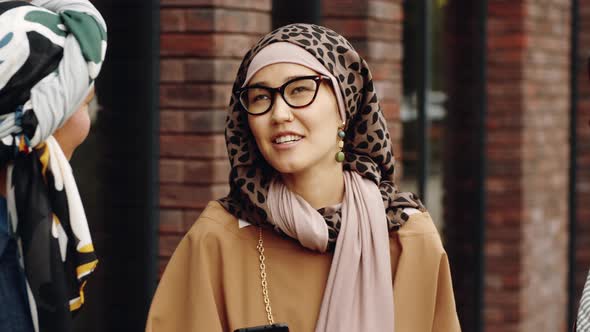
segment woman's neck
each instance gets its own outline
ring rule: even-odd
[[[300,173],[282,174],[281,177],[288,189],[297,194],[307,201],[313,208],[317,209],[341,203],[344,195],[344,183],[343,172],[341,163],[335,163],[334,167],[322,167],[322,169],[311,169]]]

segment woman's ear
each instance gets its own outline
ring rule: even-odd
[[[87,137],[89,133],[91,123],[88,108],[89,103],[94,97],[94,89],[92,89],[78,110],[66,121],[62,127],[55,131],[53,135],[59,144],[68,160],[71,158],[75,150]]]

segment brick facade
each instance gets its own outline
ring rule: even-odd
[[[487,153],[488,171],[486,176],[487,216],[485,251],[487,260],[485,290],[485,325],[488,331],[565,331],[567,324],[567,291],[568,159],[569,108],[570,2],[561,0],[546,1],[490,1],[488,8],[488,77]]]
[[[523,106],[521,139],[522,199],[523,206],[521,228],[522,273],[520,277],[521,293],[521,311],[520,331],[563,331],[567,329],[567,314],[568,242],[569,146],[570,89],[571,0],[528,0],[523,3],[525,13],[524,26],[523,82],[521,86]]]
[[[270,18],[271,0],[162,0],[161,4],[160,89],[160,203],[159,250],[160,272],[162,272],[179,241],[196,219],[208,201],[224,196],[228,191],[227,181],[229,173],[229,164],[226,154],[225,140],[223,134],[226,112],[233,82],[242,57],[255,42],[271,28]]]
[[[363,56],[368,63],[372,73],[381,107],[385,115],[394,149],[394,154],[398,160],[401,156],[401,143],[402,129],[400,117],[400,107],[402,95],[401,65],[402,55],[402,29],[403,9],[401,0],[376,1],[372,0],[357,1],[343,0],[322,0],[322,20],[321,24],[332,29],[347,38],[358,52]],[[400,176],[401,172],[397,169],[396,176]],[[396,167],[401,167],[399,160]]]

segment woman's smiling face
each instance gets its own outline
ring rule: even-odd
[[[271,110],[261,115],[248,115],[248,123],[258,147],[266,161],[281,174],[295,174],[312,170],[318,167],[333,167],[336,162],[335,156],[338,151],[338,127],[342,123],[338,110],[337,101],[329,81],[319,81],[320,85],[315,99],[310,105],[300,108],[294,108],[288,105],[278,93],[274,96],[274,102]],[[258,85],[275,88],[296,77],[318,75],[315,71],[301,65],[289,63],[277,63],[265,67],[258,71],[251,79],[247,86]]]

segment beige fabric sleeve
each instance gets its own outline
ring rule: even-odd
[[[214,239],[208,238],[206,232],[201,232],[198,220],[195,225],[179,244],[172,257],[160,282],[152,302],[146,325],[146,332],[174,332],[178,331],[205,332],[216,332],[227,331],[227,327],[223,326],[225,306],[221,292],[221,277],[214,264],[220,260],[219,253],[215,249]]]

